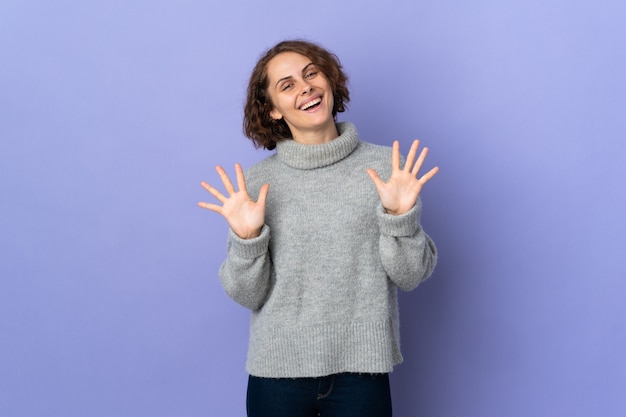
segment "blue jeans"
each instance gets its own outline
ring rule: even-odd
[[[246,408],[249,417],[392,417],[392,412],[389,379],[387,374],[361,374],[345,373],[316,378],[282,378],[278,379],[250,376],[248,384]]]

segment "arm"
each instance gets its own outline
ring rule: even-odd
[[[413,290],[423,281],[429,277],[434,269],[437,258],[437,250],[432,240],[423,230],[419,222],[419,218],[421,210],[421,204],[418,200],[414,207],[404,214],[395,216],[386,213],[382,205],[378,208],[378,216],[380,232],[379,248],[382,264],[390,279],[397,287],[405,291]]]
[[[220,278],[227,294],[237,302],[253,310],[259,309],[263,304],[270,285],[270,264],[268,248],[270,237],[269,228],[264,224],[266,200],[269,188],[268,183],[261,186],[257,201],[253,201],[248,194],[244,174],[240,165],[236,163],[236,173],[238,190],[235,189],[230,179],[221,166],[216,168],[228,195],[225,195],[206,182],[202,182],[202,186],[221,203],[221,205],[203,202],[198,203],[199,206],[221,214],[227,221],[230,227],[227,258],[220,268]]]
[[[392,152],[392,169],[390,179],[385,184],[373,169],[366,170],[377,189],[381,202],[378,217],[381,234],[379,247],[383,266],[387,272],[390,280],[403,290],[411,290],[430,275],[436,263],[437,251],[432,241],[423,230],[419,222],[421,207],[419,196],[423,186],[439,171],[437,166],[419,178],[418,174],[428,153],[428,148],[424,148],[416,159],[419,141],[415,140],[412,145],[405,164],[401,168],[401,158],[398,141],[394,142]]]
[[[259,237],[249,239],[243,239],[238,236],[231,229],[228,241],[228,254],[219,271],[220,280],[227,294],[236,302],[254,311],[260,309],[265,301],[271,285],[270,278],[270,260],[268,248],[270,239],[270,231],[267,225],[262,227]]]

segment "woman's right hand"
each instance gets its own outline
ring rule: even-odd
[[[226,196],[209,184],[203,181],[201,185],[223,205],[200,202],[197,204],[203,208],[211,210],[220,214],[226,219],[233,232],[243,239],[247,239],[254,238],[259,236],[264,223],[266,198],[269,190],[269,184],[264,184],[259,191],[259,196],[256,202],[251,199],[247,191],[243,170],[240,164],[236,164],[236,175],[238,191],[235,191],[234,187],[229,177],[221,166],[217,166],[216,169],[229,196]]]

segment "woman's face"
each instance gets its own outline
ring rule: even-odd
[[[267,65],[268,85],[268,91],[273,107],[270,114],[273,119],[284,119],[290,129],[294,140],[306,142],[306,138],[313,134],[327,133],[331,136],[328,140],[336,138],[336,129],[332,113],[334,100],[330,85],[325,75],[306,56],[293,52],[283,52],[271,59]]]

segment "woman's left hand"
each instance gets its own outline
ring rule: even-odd
[[[408,154],[404,167],[401,170],[400,146],[398,141],[394,141],[392,149],[392,173],[387,183],[383,182],[376,171],[370,168],[366,169],[368,174],[375,185],[383,206],[389,214],[396,215],[400,215],[409,211],[416,203],[423,186],[439,171],[438,167],[433,168],[421,177],[417,176],[428,153],[428,148],[423,148],[419,155],[415,160],[419,146],[419,140],[415,140],[412,145]]]

